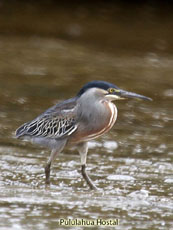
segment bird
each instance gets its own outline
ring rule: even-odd
[[[31,121],[25,123],[16,130],[16,137],[20,139],[30,141],[31,143],[38,144],[51,150],[51,154],[45,167],[45,184],[50,186],[50,173],[52,164],[59,153],[63,151],[66,147],[68,148],[77,149],[80,156],[81,166],[81,173],[86,183],[92,191],[98,189],[89,176],[86,170],[86,164],[88,148],[88,142],[103,135],[111,129],[117,119],[117,108],[113,101],[130,98],[135,98],[141,100],[147,100],[151,101],[152,99],[148,97],[121,89],[114,84],[105,81],[97,80],[93,80],[93,81],[86,83],[73,98],[68,99],[61,102],[48,109],[40,115]]]

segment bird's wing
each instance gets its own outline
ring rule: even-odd
[[[16,130],[16,135],[17,137],[26,136],[39,137],[54,138],[58,138],[68,136],[72,133],[77,129],[76,114],[76,101],[75,99],[71,99],[56,105],[48,110],[32,121],[24,124]]]

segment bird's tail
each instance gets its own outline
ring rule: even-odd
[[[19,138],[26,134],[26,123],[24,124],[17,129],[15,133],[16,137]]]

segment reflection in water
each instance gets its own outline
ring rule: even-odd
[[[147,51],[138,56],[131,53],[119,52],[103,52],[89,48],[85,46],[54,38],[43,38],[35,37],[27,38],[9,36],[0,38],[0,120],[0,163],[1,167],[0,184],[1,193],[0,198],[0,229],[57,229],[57,218],[119,218],[120,224],[116,229],[141,229],[141,225],[145,229],[169,229],[173,226],[172,217],[173,208],[172,195],[173,169],[172,160],[173,154],[172,149],[172,128],[171,123],[173,114],[171,109],[172,89],[171,85],[173,60],[171,55],[162,55]],[[51,176],[52,184],[49,189],[45,189],[44,182],[44,165],[49,155],[49,152],[36,146],[32,146],[28,143],[20,142],[14,138],[14,130],[24,122],[32,119],[49,107],[62,100],[73,96],[84,83],[95,79],[105,80],[116,84],[121,88],[139,93],[153,98],[154,102],[140,102],[132,100],[117,102],[119,111],[117,123],[110,133],[99,139],[89,143],[90,149],[88,156],[88,172],[101,190],[92,193],[84,185],[79,171],[80,163],[78,154],[74,152],[67,152],[60,154],[54,165]],[[69,28],[70,33],[75,34],[83,33],[82,29],[77,25]],[[81,226],[74,229],[83,229]]]

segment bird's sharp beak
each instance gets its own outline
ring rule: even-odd
[[[121,98],[134,98],[140,100],[147,100],[152,101],[152,99],[148,97],[138,94],[131,92],[126,91],[124,90],[120,90],[119,94]]]
[[[105,96],[109,99],[114,100],[120,100],[130,98],[134,98],[140,100],[147,100],[152,101],[152,99],[148,97],[138,94],[132,92],[124,91],[126,90],[117,89],[119,90],[115,89],[115,91],[111,93],[110,92]]]

